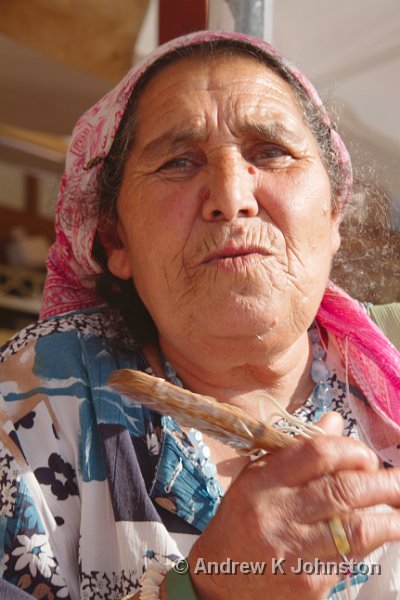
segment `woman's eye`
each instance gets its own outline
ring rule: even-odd
[[[163,164],[159,170],[182,170],[194,167],[196,162],[191,158],[187,157],[178,157],[173,159],[172,159]]]
[[[291,157],[290,152],[286,148],[276,145],[269,144],[267,145],[262,145],[252,149],[252,150],[249,154],[248,158],[252,163],[261,167],[264,166],[274,165],[278,165],[282,163],[286,163]]]
[[[157,170],[158,173],[168,178],[181,180],[195,176],[202,164],[204,164],[204,156],[198,152],[194,152],[192,153],[187,153],[172,158],[164,162]]]

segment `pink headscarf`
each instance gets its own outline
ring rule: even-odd
[[[97,303],[94,286],[94,275],[102,271],[92,257],[92,248],[97,226],[97,214],[96,179],[103,158],[109,153],[129,98],[139,78],[158,59],[176,49],[209,41],[226,39],[244,41],[260,49],[268,55],[282,57],[287,68],[300,83],[314,104],[320,111],[326,123],[330,125],[329,118],[315,89],[302,73],[268,43],[239,33],[229,33],[204,31],[187,35],[171,41],[158,48],[139,65],[127,73],[122,81],[79,119],[73,133],[67,155],[65,172],[60,186],[56,214],[56,240],[50,250],[47,262],[48,273],[43,297],[41,317],[47,317],[93,306]],[[361,308],[339,288],[330,284],[323,299],[317,318],[320,322],[338,341],[339,350],[361,388],[383,418],[400,423],[400,356],[382,334],[366,316]],[[343,183],[339,204],[343,208],[352,193],[352,174],[350,157],[338,133],[332,127],[331,132],[332,146],[336,153]]]

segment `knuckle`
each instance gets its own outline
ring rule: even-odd
[[[389,484],[390,484],[393,490],[396,495],[400,493],[400,469],[394,468],[390,468],[392,469],[386,469],[384,472]]]
[[[344,512],[348,511],[357,505],[356,499],[357,497],[357,488],[353,481],[345,473],[337,473],[324,479],[326,488],[325,486],[326,499],[330,504],[336,513]]]
[[[352,516],[348,529],[349,529],[348,533],[349,543],[351,547],[360,551],[364,549],[369,547],[370,536],[367,524],[360,514],[355,513]]]
[[[317,467],[320,471],[328,473],[332,470],[332,450],[330,440],[318,436],[310,439],[304,442],[304,459]]]

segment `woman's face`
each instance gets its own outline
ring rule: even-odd
[[[220,56],[207,63],[197,58],[184,59],[168,66],[150,81],[138,104],[135,144],[126,166],[118,206],[120,220],[119,231],[123,247],[109,252],[109,267],[114,274],[125,279],[132,277],[138,292],[157,325],[161,338],[189,343],[208,338],[242,340],[274,334],[276,345],[288,343],[306,329],[316,313],[326,286],[333,256],[339,246],[338,217],[332,213],[330,181],[321,160],[318,146],[305,121],[289,85],[276,74],[251,58]]]

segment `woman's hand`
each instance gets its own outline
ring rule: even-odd
[[[340,516],[350,544],[350,557],[358,561],[385,542],[400,539],[400,516],[397,511],[387,512],[363,511],[364,508],[380,504],[400,505],[400,469],[379,470],[378,460],[374,453],[362,443],[339,435],[341,426],[336,415],[331,414],[321,423],[328,435],[300,441],[283,449],[275,454],[258,460],[245,468],[229,489],[212,521],[193,547],[189,557],[190,571],[193,583],[199,597],[205,600],[246,599],[270,598],[274,600],[321,600],[326,598],[330,590],[341,578],[337,575],[295,573],[300,559],[313,562],[317,558],[324,562],[342,562],[328,526],[328,520],[334,516]],[[208,561],[225,562],[228,558],[239,563],[265,562],[264,574],[238,574],[233,575],[196,573],[196,565],[205,565]]]

